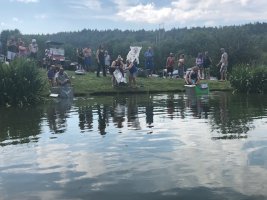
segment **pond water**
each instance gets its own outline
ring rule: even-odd
[[[55,100],[44,105],[21,109],[5,108],[0,109],[0,200],[63,199],[114,199],[118,200],[147,199],[249,199],[267,199],[267,96],[261,95],[234,95],[222,92],[214,92],[208,96],[190,97],[182,93],[178,94],[155,94],[116,96],[103,96],[84,99],[80,98],[71,101]]]

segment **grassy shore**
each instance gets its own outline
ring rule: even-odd
[[[91,72],[84,75],[77,75],[72,71],[66,71],[71,78],[71,82],[73,86],[74,90],[74,95],[77,96],[101,95],[108,94],[131,93],[146,93],[169,92],[185,92],[184,84],[184,80],[180,79],[168,79],[157,77],[150,77],[146,78],[142,77],[137,77],[137,88],[133,88],[126,86],[119,87],[115,88],[112,87],[111,77],[108,73],[107,77],[96,77],[96,74]],[[201,83],[208,83],[209,85],[210,91],[228,91],[232,89],[228,81],[223,82],[212,80],[202,80]]]

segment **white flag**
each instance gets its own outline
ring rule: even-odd
[[[127,60],[130,60],[128,61],[133,62],[134,60],[138,63],[136,64],[139,64],[139,55],[142,48],[143,47],[133,46],[135,47],[130,46],[130,50],[127,56]]]

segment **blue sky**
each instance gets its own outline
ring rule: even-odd
[[[136,30],[142,29],[149,30],[154,30],[160,28],[164,28],[167,30],[173,28],[213,26],[236,25],[258,22],[267,22],[267,0],[157,0],[159,1],[147,0],[0,0],[0,31],[10,29],[19,29],[23,34],[50,33],[55,33],[63,31],[76,31],[84,29],[92,29],[103,30],[107,29]]]

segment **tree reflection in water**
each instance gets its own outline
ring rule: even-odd
[[[221,139],[234,139],[247,138],[247,132],[254,128],[253,121],[254,118],[258,118],[262,117],[266,115],[266,110],[267,102],[266,96],[262,95],[232,95],[228,93],[223,92],[219,92],[215,95],[213,95],[213,98],[210,103],[210,107],[214,110],[210,114],[211,123],[211,127],[213,134],[215,135],[211,138],[216,140]]]
[[[153,129],[160,119],[165,118],[179,124],[181,120],[189,120],[193,122],[200,119],[205,121],[210,128],[211,132],[211,138],[215,140],[224,139],[232,139],[247,138],[248,131],[254,128],[253,122],[255,118],[266,117],[267,95],[255,95],[251,96],[243,95],[234,95],[223,92],[217,92],[206,96],[199,96],[191,97],[182,93],[178,94],[161,94],[155,95],[151,94],[96,97],[79,101],[59,100],[41,106],[22,109],[14,108],[5,109],[1,107],[0,124],[0,140],[2,146],[10,143],[26,143],[38,139],[37,135],[40,134],[41,126],[44,126],[41,121],[47,121],[48,126],[52,134],[64,133],[68,127],[78,127],[81,132],[88,132],[97,131],[102,135],[108,134],[109,125],[112,125],[120,132],[125,129],[141,130],[148,128]]]
[[[38,106],[31,106],[33,107],[19,108],[1,108],[0,111],[0,145],[3,146],[11,144],[19,144],[31,142],[37,142],[38,140],[38,136],[40,133],[40,128],[41,120],[43,116],[43,111],[42,107]]]

